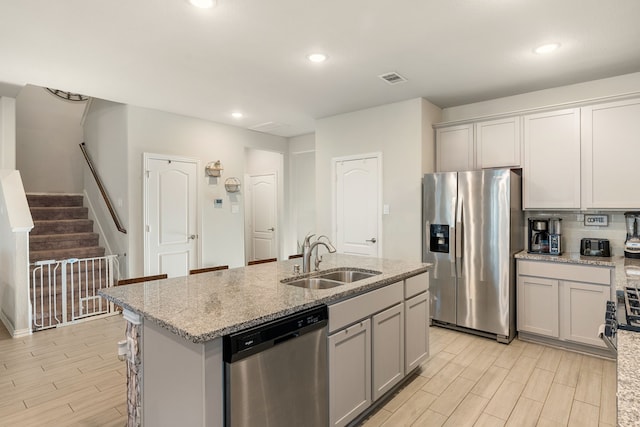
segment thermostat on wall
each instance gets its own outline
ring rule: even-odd
[[[223,199],[214,199],[214,207],[217,208],[221,208],[223,204]]]

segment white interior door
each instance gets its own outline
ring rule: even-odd
[[[336,174],[336,188],[335,219],[337,250],[341,253],[376,257],[381,255],[381,220],[380,213],[381,191],[380,173],[381,167],[381,159],[380,155],[358,158],[334,159]]]
[[[277,178],[275,173],[252,175],[249,178],[250,230],[251,242],[250,259],[247,261],[277,257],[277,248],[278,246],[276,229],[277,221]]]
[[[166,273],[170,277],[186,276],[191,268],[197,268],[197,179],[197,161],[178,159],[153,157],[145,155],[146,174],[145,185],[145,254],[145,275]]]

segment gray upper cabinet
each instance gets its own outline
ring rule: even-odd
[[[640,205],[640,192],[638,188],[637,170],[640,159],[640,100],[636,99],[584,107],[581,111],[582,153],[582,196],[584,208],[605,209],[637,209]]]
[[[436,129],[436,168],[438,172],[462,171],[475,169],[474,150],[473,123],[462,125]]]
[[[438,128],[436,132],[437,171],[441,172],[474,170],[486,168],[509,167],[519,167],[521,163],[521,148],[520,117],[511,117],[500,119],[483,121],[474,123]]]
[[[475,124],[476,156],[476,169],[504,167],[519,167],[521,164],[521,150],[520,117],[510,117],[508,118],[479,122]]]
[[[580,209],[580,109],[576,108],[526,115],[523,122],[525,157],[523,176],[523,204],[525,209]]]

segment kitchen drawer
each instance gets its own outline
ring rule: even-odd
[[[371,315],[381,311],[402,301],[403,299],[403,282],[398,282],[393,284],[349,299],[329,306],[329,333],[345,327]]]
[[[518,260],[517,267],[517,273],[521,275],[542,277],[561,280],[594,283],[609,286],[611,283],[611,275],[612,269],[608,267],[588,266],[554,262],[542,262],[522,260]]]
[[[405,279],[404,294],[404,298],[408,299],[412,297],[428,290],[428,284],[429,278],[428,273],[424,273]]]

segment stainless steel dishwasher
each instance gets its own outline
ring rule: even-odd
[[[273,427],[328,426],[327,331],[327,306],[320,306],[226,336],[223,340],[223,355],[225,363],[225,426],[230,427],[245,427],[268,426]]]

